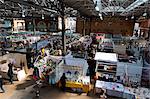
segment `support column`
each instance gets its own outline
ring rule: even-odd
[[[92,22],[92,18],[90,18],[90,23],[89,21],[90,25],[90,32],[89,30],[90,34],[92,30],[91,28]]]
[[[148,27],[149,31],[148,29],[148,41],[150,41],[150,27]]]
[[[35,18],[33,18],[32,22],[33,20],[33,34],[36,35],[36,29]],[[35,42],[36,46],[36,55],[38,55],[38,51],[37,48],[38,50],[37,45],[38,44],[37,41]]]
[[[32,22],[33,20],[33,32],[35,36],[36,33],[36,28],[35,19],[33,18]]]
[[[86,35],[85,30],[86,19],[84,17],[83,24],[83,36],[85,36]]]
[[[62,26],[62,42],[63,50],[62,53],[64,57],[66,53],[66,44],[65,40],[66,42],[65,37],[65,12],[64,14],[65,7],[63,2],[62,0],[61,5],[62,11],[61,12]]]

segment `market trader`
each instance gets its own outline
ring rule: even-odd
[[[66,89],[66,79],[67,79],[65,75],[65,73],[63,73],[62,77],[60,79],[61,87],[64,92]]]
[[[5,91],[3,87],[3,79],[1,74],[0,77],[0,87],[4,94]]]

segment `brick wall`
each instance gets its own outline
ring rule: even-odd
[[[150,38],[150,34],[148,33],[150,28],[150,19],[143,19],[145,20],[141,20],[137,21],[140,23],[140,33],[143,34],[143,37],[148,38],[148,35]]]
[[[125,20],[125,18],[109,17],[105,18],[103,19],[105,20],[101,20],[97,18],[86,19],[85,26],[85,33],[88,34],[94,32],[98,32],[113,33],[125,35],[132,35],[133,33],[134,25],[134,21],[132,20]],[[77,26],[76,28],[78,29],[76,29],[78,33],[83,33],[84,23],[84,19],[80,18],[77,18]]]

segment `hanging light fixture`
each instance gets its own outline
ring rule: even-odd
[[[22,17],[25,17],[25,10],[22,10]]]
[[[44,14],[44,10],[41,11],[42,15],[42,17],[41,15],[42,19],[45,19]]]
[[[134,19],[135,18],[133,14],[131,18],[132,19]]]
[[[102,13],[99,13],[100,19],[103,20]]]
[[[126,17],[125,20],[128,20],[128,17]]]
[[[43,21],[45,18],[43,13],[42,16]]]
[[[147,16],[147,10],[146,8],[142,16],[145,17]]]
[[[97,6],[95,7],[96,11],[99,11],[99,7]]]
[[[50,17],[54,17],[54,14],[51,14]]]
[[[147,15],[146,11],[145,14],[144,12],[142,16],[144,17],[148,16]]]

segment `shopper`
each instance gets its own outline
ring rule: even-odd
[[[54,71],[53,70],[49,76],[49,83],[54,87],[56,83],[56,79],[55,81],[56,75]]]
[[[10,63],[8,65],[9,68],[7,74],[9,78],[9,81],[12,85],[13,83],[13,65],[14,64]]]
[[[0,87],[4,94],[5,91],[3,87],[3,79],[1,74],[0,77]]]
[[[33,76],[33,78],[35,81],[39,79],[39,69],[36,67],[34,67]]]
[[[65,75],[65,74],[64,72],[60,80],[61,86],[61,88],[64,92],[66,89],[66,79],[67,79]]]

